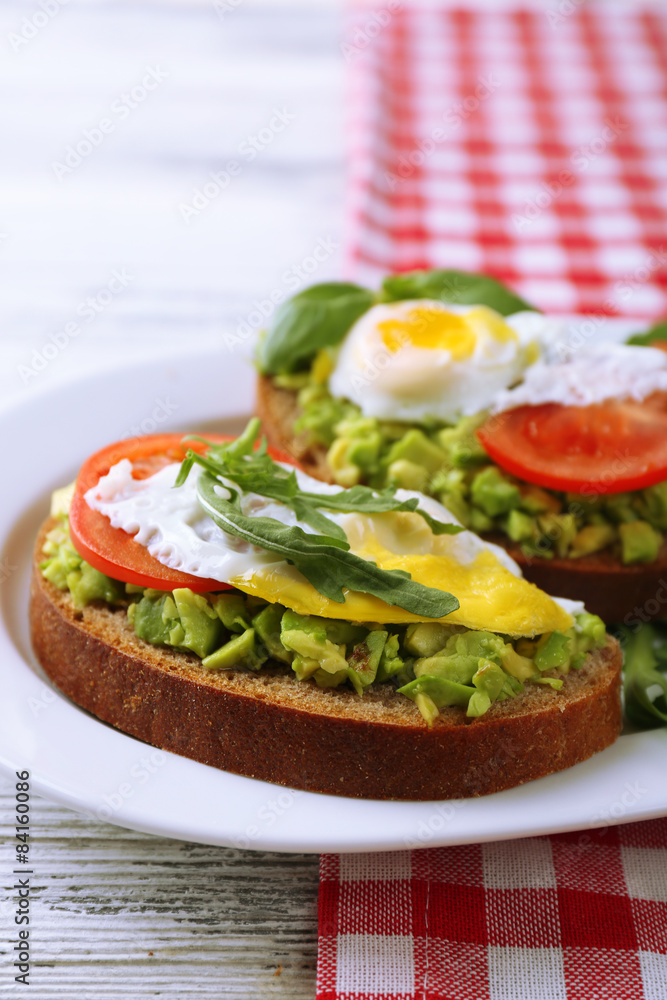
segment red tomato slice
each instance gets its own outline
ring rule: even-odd
[[[491,417],[478,431],[478,437],[488,454],[500,467],[528,482],[556,490],[583,493],[615,493],[643,488],[667,479],[667,393],[656,393],[642,401],[616,400],[580,407],[550,403],[537,406],[522,406]]]
[[[84,498],[85,493],[118,462],[127,457],[133,464],[133,476],[138,479],[147,478],[166,465],[183,459],[189,447],[201,453],[207,446],[197,441],[183,442],[185,434],[158,434],[129,439],[111,444],[92,455],[83,465],[77,478],[74,495],[70,508],[70,533],[73,545],[82,557],[95,568],[113,578],[124,582],[166,591],[187,587],[196,592],[204,592],[231,589],[229,585],[215,580],[196,577],[167,567],[151,556],[146,548],[135,541],[131,535],[121,529],[115,528],[103,514],[90,508]],[[276,460],[295,464],[289,457],[278,451],[269,449]],[[233,440],[232,436],[204,435],[215,443]]]

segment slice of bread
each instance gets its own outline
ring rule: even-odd
[[[483,717],[470,720],[460,707],[444,709],[429,730],[415,705],[387,684],[368,689],[360,699],[352,690],[318,688],[314,683],[298,681],[289,667],[275,663],[253,673],[245,670],[207,671],[196,656],[149,645],[136,637],[124,611],[98,603],[77,611],[69,596],[44,579],[39,569],[45,534],[54,523],[47,520],[37,541],[31,592],[30,620],[33,649],[46,674],[70,699],[105,722],[152,745],[234,773],[310,791],[365,798],[423,800],[477,796],[505,789],[571,766],[613,743],[621,729],[620,680],[621,654],[615,639],[589,657],[582,669],[568,675],[560,693],[541,685],[529,686],[522,695],[493,705]]]
[[[525,577],[550,594],[584,601],[589,612],[599,615],[604,621],[631,624],[667,617],[667,541],[663,545],[656,560],[648,564],[623,565],[611,552],[603,551],[576,559],[529,557],[523,554],[519,545],[498,533],[484,537],[505,548],[520,566]],[[292,429],[299,414],[296,392],[277,388],[270,378],[263,376],[258,379],[256,412],[262,421],[269,443],[276,445],[295,457],[309,474],[328,482],[333,481],[326,462],[326,451],[324,447],[307,443],[305,436],[295,436]]]

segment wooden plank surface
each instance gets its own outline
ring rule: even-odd
[[[219,848],[149,836],[90,820],[40,798],[34,798],[31,813],[31,856],[32,884],[30,937],[32,960],[30,996],[39,1000],[142,998],[223,998],[277,997],[304,1000],[314,997],[316,960],[318,861],[317,855],[286,855]],[[2,922],[0,995],[23,995],[9,970],[16,899],[13,886],[14,787],[3,778],[0,783],[0,836],[2,840]]]

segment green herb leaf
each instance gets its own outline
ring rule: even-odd
[[[210,444],[206,456],[189,451],[179,471],[176,486],[182,485],[196,462],[204,469],[198,484],[198,494],[202,506],[222,530],[261,548],[279,553],[299,570],[321,594],[339,603],[344,601],[344,588],[374,595],[389,603],[425,617],[441,618],[460,605],[454,595],[416,583],[403,571],[388,571],[352,553],[343,529],[320,512],[321,508],[343,512],[377,513],[405,509],[420,514],[436,533],[456,533],[462,529],[458,526],[437,521],[419,508],[418,497],[399,502],[389,489],[375,495],[368,487],[356,487],[331,494],[300,491],[294,470],[287,471],[268,455],[265,440],[256,448],[260,425],[255,418],[236,442],[220,445]],[[297,526],[290,527],[275,518],[244,515],[241,503],[242,493],[255,493],[291,507],[299,520],[310,526],[317,534],[307,533]]]
[[[665,658],[667,654],[667,623],[640,624],[635,632],[624,626],[618,627],[617,634],[624,651],[624,685],[625,709],[629,720],[644,729],[667,724],[667,679]]]
[[[630,337],[627,342],[629,345],[644,346],[649,346],[656,341],[667,341],[667,320],[663,320],[651,328],[646,332],[636,334]]]
[[[306,289],[283,304],[277,309],[258,347],[257,362],[262,373],[271,375],[290,373],[315,355],[320,348],[338,345],[355,321],[375,303],[375,296],[373,292],[355,284],[334,282],[316,285]]]
[[[455,270],[418,270],[386,278],[382,286],[381,301],[390,302],[394,301],[425,298],[463,305],[486,305],[504,316],[523,310],[534,310],[535,308],[498,281],[487,276]]]
[[[388,603],[425,617],[440,618],[459,608],[459,602],[453,595],[412,581],[408,574],[398,570],[385,571],[374,563],[354,555],[338,540],[330,536],[306,534],[300,527],[289,527],[272,518],[247,516],[242,513],[239,494],[231,489],[229,499],[221,497],[216,488],[220,486],[220,482],[205,472],[200,478],[198,486],[200,501],[205,510],[222,530],[261,548],[278,553],[289,563],[295,566],[320,594],[338,603],[345,603],[344,588],[373,595]]]

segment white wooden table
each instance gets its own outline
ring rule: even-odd
[[[0,5],[0,33],[5,49],[0,65],[0,82],[9,96],[0,103],[3,181],[0,190],[0,268],[4,274],[0,322],[0,399],[22,401],[43,388],[96,372],[121,356],[147,357],[182,345],[215,346],[250,317],[257,304],[301,272],[306,283],[340,276],[343,173],[342,83],[345,67],[340,48],[340,16],[335,4],[262,4],[253,0],[91,4],[72,0],[48,18],[34,16],[43,8],[17,1]],[[142,835],[87,819],[39,798],[32,802],[33,900],[31,997],[37,998],[184,998],[313,997],[315,988],[318,858],[227,850]],[[3,854],[0,953],[9,954],[15,904],[7,844],[14,834],[12,785],[0,779]],[[329,248],[314,275],[302,269],[318,243]],[[22,995],[3,961],[0,996]],[[70,322],[79,326],[78,335],[57,339]],[[199,204],[206,184],[205,204],[193,215],[181,207]],[[232,160],[240,167],[226,184],[224,174]]]

